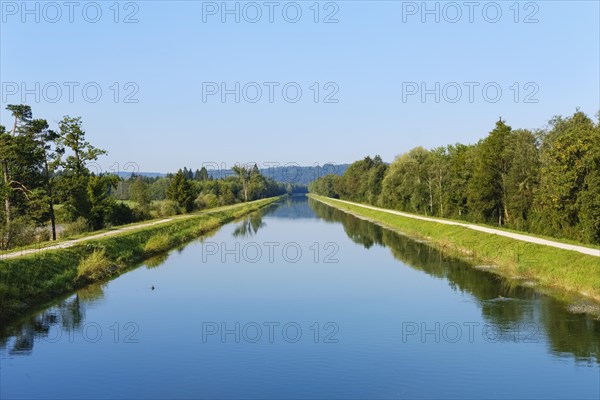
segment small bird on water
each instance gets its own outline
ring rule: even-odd
[[[151,287],[151,290],[154,290],[155,288],[153,284]]]

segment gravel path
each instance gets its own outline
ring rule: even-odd
[[[588,247],[580,246],[558,242],[527,235],[509,232],[497,229],[470,224],[423,216],[392,210],[352,202],[343,200],[335,199],[336,201],[373,210],[402,216],[408,218],[439,223],[447,225],[454,225],[463,227],[474,230],[506,237],[525,242],[533,243],[568,250],[574,251],[588,255],[600,257],[600,248],[596,249]]]
[[[68,248],[82,242],[116,235],[125,232],[151,226],[168,222],[174,220],[172,218],[160,220],[121,228],[106,232],[88,236],[82,238],[64,241],[57,244],[43,247],[17,251],[5,254],[0,254],[0,260],[4,260],[37,253],[44,251]]]

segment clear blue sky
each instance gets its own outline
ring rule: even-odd
[[[36,19],[36,1],[27,3],[33,14],[23,14],[22,3],[1,1],[0,80],[3,85],[0,116],[2,124],[11,125],[5,104],[21,103],[21,87],[15,95],[12,81],[35,91],[35,82],[40,82],[39,99],[26,95],[36,117],[56,121],[66,114],[82,117],[91,143],[110,151],[100,162],[106,169],[114,163],[135,162],[142,171],[173,171],[182,166],[197,167],[203,162],[225,163],[228,167],[237,162],[318,164],[351,162],[370,154],[379,154],[387,161],[417,145],[432,147],[456,142],[473,143],[486,135],[500,115],[516,128],[543,128],[551,116],[572,114],[577,106],[593,117],[600,108],[600,9],[597,1],[548,1],[526,2],[477,2],[470,21],[469,9],[462,1],[456,2],[462,15],[456,24],[457,8],[447,2],[427,2],[427,8],[439,7],[439,24],[433,15],[421,15],[423,2],[377,1],[339,1],[332,4],[320,3],[319,23],[315,23],[314,1],[298,2],[303,14],[297,24],[284,20],[283,6],[288,4],[285,18],[294,19],[296,8],[288,2],[279,2],[269,23],[269,7],[258,1],[263,17],[256,23],[248,22],[256,16],[256,8],[240,1],[240,24],[230,14],[222,24],[220,3],[193,1],[139,1],[129,5],[120,2],[119,24],[114,22],[113,1],[99,2],[102,15],[96,24],[83,19],[95,19],[95,7],[81,1],[73,11],[74,23],[69,23],[69,7],[61,6],[61,17],[45,2],[37,2],[39,23]],[[203,82],[225,82],[229,88],[255,81],[262,87],[262,98],[255,104],[228,94],[223,104],[218,94],[203,99]],[[457,96],[454,84],[448,85],[437,104],[432,93],[422,102],[419,94],[406,94],[416,87],[402,82],[424,83],[431,89],[455,81],[463,90],[456,104],[449,101]],[[104,92],[96,104],[82,98],[82,85],[95,81]],[[298,103],[287,102],[282,95],[282,86],[296,81],[303,92]],[[494,86],[502,88],[502,95],[496,103],[484,100],[482,86],[493,81],[487,99],[495,97]],[[323,98],[337,86],[336,103],[324,103]],[[124,103],[124,97],[137,86],[136,103]],[[77,82],[72,104],[65,82]],[[265,82],[277,82],[272,103]],[[320,82],[319,102],[315,104],[312,83]],[[120,83],[120,101],[114,102],[113,82]],[[62,95],[55,104],[57,94],[51,82],[62,85]],[[323,19],[332,12],[339,23],[323,23]],[[476,82],[471,103],[466,82]],[[255,87],[249,85],[246,98],[255,98]],[[122,23],[131,12],[138,23]],[[496,10],[498,4],[502,14],[495,24]],[[515,81],[519,88],[519,100],[515,101]]]

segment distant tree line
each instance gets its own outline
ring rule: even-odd
[[[235,175],[224,179],[210,179],[205,168],[192,174],[190,170],[183,169],[165,178],[145,178],[134,175],[126,180],[127,186],[123,187],[124,180],[113,174],[95,173],[90,170],[92,163],[108,152],[94,146],[87,141],[81,118],[66,116],[58,123],[57,129],[53,130],[45,119],[34,119],[30,105],[7,105],[14,120],[10,128],[0,125],[0,249],[6,249],[64,236],[147,219],[277,195],[293,189],[263,176],[257,168],[235,167]]]
[[[204,167],[194,173],[185,167],[174,174],[169,174],[165,177],[149,177],[133,174],[128,178],[119,182],[117,192],[117,197],[122,200],[130,200],[134,202],[138,211],[144,214],[152,214],[152,201],[160,202],[167,199],[167,207],[171,207],[173,211],[162,214],[170,214],[184,212],[249,201],[280,195],[286,193],[288,188],[284,185],[262,175],[256,165],[252,168],[241,166],[235,166],[236,175],[221,179],[214,179],[210,177]]]
[[[309,190],[317,194],[421,214],[490,224],[589,243],[600,244],[600,125],[578,110],[572,116],[565,118],[558,116],[550,120],[548,129],[533,131],[522,129],[513,129],[500,119],[487,137],[472,145],[457,144],[430,149],[418,147],[400,155],[388,166],[379,156],[366,158],[352,164],[343,176],[328,175],[318,179],[309,185]]]
[[[276,181],[292,185],[297,191],[306,193],[306,189],[309,183],[317,178],[328,174],[343,175],[350,164],[339,164],[327,163],[323,165],[305,166],[300,166],[292,163],[282,166],[269,166],[265,168],[260,168],[260,172],[264,175],[272,178]],[[233,170],[225,169],[213,169],[207,172],[212,178],[224,178],[233,174]]]
[[[278,182],[271,178],[265,177],[255,164],[251,167],[247,166],[236,166],[231,174],[225,175],[221,178],[214,178],[205,167],[195,170],[185,167],[175,175],[170,173],[165,176],[146,176],[142,174],[133,173],[118,182],[114,195],[119,200],[130,200],[138,202],[140,198],[139,193],[144,192],[142,198],[150,201],[159,201],[168,199],[167,190],[174,176],[181,174],[185,180],[189,181],[194,201],[201,202],[198,196],[214,195],[219,200],[217,205],[230,204],[239,201],[245,201],[243,178],[248,175],[252,178],[247,183],[248,197],[251,201],[263,197],[262,192],[268,197],[275,193],[279,194],[284,193],[292,194],[299,193],[306,193],[308,190],[307,186],[290,183]],[[205,202],[212,203],[208,197]],[[237,168],[238,173],[234,172]]]

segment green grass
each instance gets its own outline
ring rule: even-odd
[[[64,249],[52,249],[33,254],[0,261],[0,321],[10,320],[33,308],[67,293],[83,287],[92,282],[104,280],[121,274],[147,258],[176,247],[209,233],[222,225],[277,201],[281,198],[276,197],[252,202],[221,207],[176,217],[172,221],[119,233],[113,236],[89,240]],[[165,241],[163,237],[168,237],[168,247]]]
[[[144,252],[150,254],[154,254],[166,251],[172,247],[172,242],[169,235],[162,233],[151,237],[147,242],[144,247]]]
[[[82,279],[93,282],[104,278],[112,274],[111,267],[113,264],[109,258],[107,257],[104,249],[94,250],[89,256],[81,260],[77,269],[77,279]]]
[[[457,219],[444,218],[433,216],[430,218],[436,218],[449,221],[466,224],[475,225],[483,227],[497,229],[506,232],[524,235],[547,240],[561,243],[568,244],[585,247],[593,249],[598,249],[598,247],[588,243],[582,243],[572,239],[556,237],[533,233],[525,231],[514,229],[508,228],[503,226],[493,225]],[[414,214],[420,216],[425,216],[418,214]]]
[[[310,197],[336,208],[373,221],[412,237],[425,240],[444,251],[468,259],[475,265],[494,265],[497,273],[512,278],[534,279],[541,287],[586,297],[600,302],[600,258],[572,251],[531,243],[524,242],[502,236],[475,231],[469,228],[413,219],[397,215],[345,203],[333,199],[310,194]]]
[[[82,239],[104,233],[115,231],[124,228],[134,228],[138,226],[169,219],[183,219],[193,217],[200,215],[209,214],[233,209],[245,204],[249,204],[253,202],[247,203],[240,203],[212,208],[185,214],[176,215],[168,217],[163,217],[146,220],[123,225],[115,226],[93,231],[85,232],[80,234],[68,235],[70,236],[60,238],[55,241],[46,241],[16,248],[12,248],[8,250],[0,250],[0,260],[2,259],[1,255],[4,255],[32,249],[42,249],[73,240],[78,239]]]

